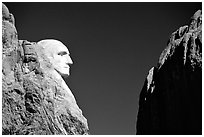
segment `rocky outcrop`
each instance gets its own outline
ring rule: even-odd
[[[35,42],[30,42],[26,40],[18,40],[18,35],[14,23],[14,18],[6,6],[2,3],[2,134],[19,135],[37,135],[70,134],[89,134],[87,121],[78,107],[76,103],[71,101],[71,98],[65,96],[65,92],[56,80],[49,76],[45,66],[50,66],[46,59],[42,60],[42,57],[40,57],[41,51],[37,47]]]
[[[179,29],[172,34],[168,42],[168,46],[164,50],[160,56],[159,61],[157,67],[154,67],[150,70],[140,94],[139,105],[139,109],[137,119],[137,134],[202,134],[202,13],[199,9],[194,15],[191,19],[190,24],[187,26],[180,27]]]

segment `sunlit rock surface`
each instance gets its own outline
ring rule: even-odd
[[[2,134],[19,135],[56,135],[60,134],[64,135],[73,134],[78,134],[82,135],[85,134],[89,134],[87,121],[75,101],[74,102],[70,96],[66,96],[66,92],[57,80],[48,73],[49,71],[48,69],[50,64],[46,61],[46,57],[42,56],[42,51],[38,47],[35,42],[30,42],[26,40],[18,40],[18,37],[14,22],[14,17],[9,11],[7,7],[2,3]]]

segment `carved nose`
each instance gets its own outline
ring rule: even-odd
[[[73,62],[70,56],[69,55],[67,62],[67,64],[73,64]]]

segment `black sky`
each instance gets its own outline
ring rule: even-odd
[[[73,3],[68,2],[64,3],[4,3],[14,15],[19,39],[23,39],[34,42],[44,39],[50,38],[57,39],[61,41],[68,46],[72,59],[74,63],[71,67],[71,76],[66,80],[76,99],[79,106],[82,110],[85,117],[87,118],[91,134],[135,134],[135,127],[138,108],[139,94],[141,90],[148,72],[151,67],[156,65],[161,52],[165,47],[171,33],[180,27],[189,23],[191,17],[197,10],[202,8],[202,3],[191,3],[123,3],[92,3],[88,2],[84,3]]]

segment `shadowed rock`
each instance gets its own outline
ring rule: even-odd
[[[191,19],[189,25],[181,27],[176,31],[172,34],[168,42],[168,45],[161,54],[159,60],[157,67],[153,67],[150,71],[145,82],[140,94],[139,105],[139,109],[137,119],[137,134],[186,134],[202,134],[202,14],[201,10],[198,10]]]

